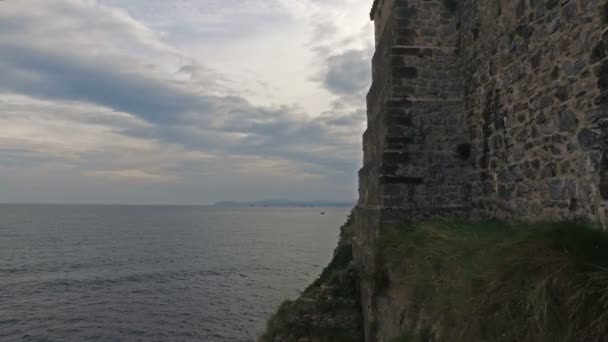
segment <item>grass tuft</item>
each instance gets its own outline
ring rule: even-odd
[[[285,301],[267,323],[266,332],[259,338],[259,342],[272,342],[278,340],[282,341],[295,342],[302,340],[358,342],[362,340],[362,320],[360,306],[360,282],[358,272],[353,265],[353,251],[351,241],[353,232],[352,227],[353,220],[351,215],[341,230],[341,237],[340,242],[329,265],[325,268],[317,280],[304,290],[300,298],[294,301]]]
[[[404,332],[400,335],[390,340],[390,342],[413,342],[419,340],[415,333],[408,331],[409,332]]]
[[[414,225],[385,227],[380,238],[381,252],[389,270],[391,284],[397,284],[412,305],[423,308],[425,316],[438,323],[438,336],[414,337],[402,341],[445,340],[449,336],[449,341],[604,341],[608,333],[608,233],[581,223],[549,223],[529,225],[510,225],[498,222],[471,222],[448,220],[437,220]]]

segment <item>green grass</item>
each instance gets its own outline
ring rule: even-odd
[[[346,269],[349,264],[353,259],[352,244],[344,244],[338,246],[334,252],[334,256],[329,265],[325,267],[321,274],[304,292],[305,293],[313,287],[318,287],[324,282],[328,282],[329,284],[333,284],[337,282],[339,276],[342,270]]]
[[[417,340],[415,339],[418,339],[414,333],[410,332],[405,332],[401,334],[401,335],[390,340],[390,342],[413,342]]]
[[[333,258],[329,265],[325,268],[320,277],[303,292],[300,299],[293,301],[285,301],[268,321],[265,334],[260,337],[259,342],[271,342],[278,336],[285,338],[289,341],[297,341],[301,338],[315,337],[330,341],[359,342],[361,339],[359,334],[361,326],[339,327],[341,326],[325,327],[314,326],[304,318],[308,316],[323,315],[330,317],[338,317],[343,314],[352,315],[360,315],[360,297],[359,280],[357,272],[350,266],[352,258],[352,248],[350,244],[340,244],[336,250]],[[330,299],[322,296],[322,285],[331,288]]]
[[[418,333],[417,332],[409,331],[404,332],[400,335],[390,340],[390,342],[412,342],[425,341],[423,342],[431,341],[432,337],[431,331],[427,329],[422,331]]]
[[[316,280],[302,292],[301,298],[294,301],[285,301],[267,323],[266,332],[259,338],[259,342],[272,342],[278,337],[287,341],[292,341],[296,342],[302,338],[316,338],[322,341],[333,341],[358,342],[362,340],[362,328],[361,321],[359,277],[357,270],[352,266],[353,254],[351,241],[352,235],[352,215],[341,229],[341,240],[330,263]],[[311,317],[340,318],[348,317],[355,319],[345,325],[337,324],[321,326],[311,321]]]
[[[440,322],[441,335],[448,336],[450,341],[565,341],[604,341],[608,335],[608,233],[581,223],[571,223],[523,225],[509,225],[497,222],[474,223],[449,220],[437,220],[416,225],[384,228],[380,238],[381,253],[391,276],[391,288],[400,287],[407,300],[423,308],[430,321]],[[429,341],[433,336],[418,337],[407,333],[408,338],[394,341]],[[448,340],[444,337],[434,336],[439,341]],[[428,335],[432,327],[425,327],[428,332],[420,335]]]

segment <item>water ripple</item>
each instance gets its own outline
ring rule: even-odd
[[[220,210],[201,207],[116,207],[90,206],[0,206],[0,341],[233,341],[253,341],[263,328],[266,319],[282,300],[297,295],[297,290],[304,288],[328,261],[337,238],[337,229],[344,220],[347,209],[329,209],[322,217],[316,209],[275,209],[269,208]]]

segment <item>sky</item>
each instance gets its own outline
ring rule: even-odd
[[[0,203],[23,203],[207,204],[227,200],[249,201],[271,198],[288,198],[296,200],[355,200],[357,191],[357,172],[361,164],[361,136],[365,128],[365,95],[370,85],[373,36],[369,15],[371,0],[0,0]]]

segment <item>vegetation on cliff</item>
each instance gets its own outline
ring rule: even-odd
[[[330,342],[334,341],[355,342],[363,341],[362,320],[360,305],[359,274],[353,263],[353,256],[351,239],[352,229],[352,216],[341,229],[340,242],[329,265],[325,268],[319,278],[302,293],[301,297],[294,301],[287,301],[282,304],[275,315],[268,321],[266,333],[260,337],[259,342]]]
[[[473,223],[461,221],[436,220],[414,225],[385,227],[380,237],[380,257],[383,261],[388,280],[380,294],[405,304],[403,326],[412,327],[393,341],[604,341],[608,335],[608,233],[583,224],[571,223],[523,225],[511,225],[495,222]]]

